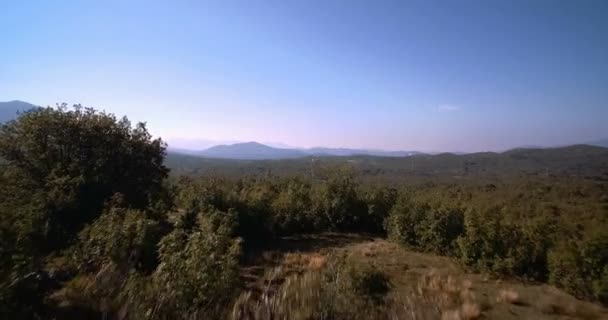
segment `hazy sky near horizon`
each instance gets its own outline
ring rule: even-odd
[[[608,0],[423,1],[308,0],[294,1],[10,1],[0,1],[0,101],[17,99],[41,105],[53,105],[57,102],[79,103],[129,117],[133,121],[146,121],[152,133],[169,140],[199,139],[277,142],[300,147],[322,146],[435,151],[499,150],[522,145],[558,145],[608,138]]]

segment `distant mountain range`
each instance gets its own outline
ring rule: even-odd
[[[264,144],[256,142],[232,143],[232,141],[222,142],[200,139],[189,140],[185,139],[175,139],[170,141],[169,152],[209,158],[245,160],[263,160],[290,159],[311,156],[367,156],[390,157],[403,157],[423,154],[425,153],[414,151],[391,151],[368,149],[330,148],[325,147],[303,148],[295,148],[279,143],[270,143]],[[36,107],[35,105],[17,100],[6,102],[0,102],[0,123],[12,120],[17,117],[19,112],[23,112]],[[584,142],[583,144],[608,148],[608,139],[603,139],[594,141]],[[524,146],[515,149],[541,149],[544,147],[538,146]],[[198,151],[196,147],[204,149]]]
[[[246,143],[238,143],[230,145],[218,145],[199,152],[197,155],[207,157],[213,158],[230,159],[251,160],[278,159],[298,158],[308,155],[300,150],[290,149],[276,148],[255,142],[248,142]]]
[[[308,149],[296,148],[278,148],[255,142],[227,144],[214,146],[207,149],[197,151],[193,150],[170,148],[168,152],[208,158],[223,159],[246,160],[268,160],[291,159],[305,157],[309,156],[322,157],[375,156],[380,157],[403,157],[428,154],[416,151],[391,151],[360,149],[336,148],[317,147]],[[505,151],[506,152],[521,150],[546,149],[560,148],[568,146],[551,147],[529,146],[524,146]],[[600,140],[591,142],[583,143],[586,145],[604,147],[608,147],[608,140]],[[446,154],[469,154],[467,153],[443,153]],[[431,153],[434,154],[443,154],[441,153]]]
[[[195,156],[173,153],[169,153],[164,161],[175,175],[187,174],[217,174],[231,176],[239,176],[251,174],[265,174],[269,172],[277,176],[298,174],[309,175],[313,174],[310,168],[330,168],[347,164],[366,176],[398,181],[427,181],[434,178],[441,179],[449,178],[462,179],[469,177],[482,177],[493,179],[500,176],[511,177],[534,175],[539,176],[563,176],[596,177],[608,182],[608,148],[586,145],[574,145],[566,147],[529,149],[531,148],[518,148],[503,152],[481,152],[458,155],[452,153],[430,154],[420,154],[405,158],[400,157],[354,156],[333,156],[319,157],[313,162],[307,157],[285,159],[261,160],[256,161]]]
[[[18,115],[19,112],[23,112],[32,109],[38,106],[25,102],[17,100],[13,100],[15,101],[0,102],[0,123],[6,122],[15,119]]]
[[[226,159],[251,160],[263,160],[284,159],[297,158],[309,156],[349,156],[364,155],[371,156],[400,157],[420,154],[420,152],[410,151],[391,151],[375,150],[336,148],[317,147],[308,149],[292,148],[279,148],[270,146],[256,142],[248,142],[244,143],[238,143],[227,145],[218,145],[198,152],[190,150],[176,149],[169,149],[174,152],[211,158]]]
[[[608,148],[608,139],[604,139],[600,140],[592,141],[584,143],[585,144],[594,146],[598,146]]]

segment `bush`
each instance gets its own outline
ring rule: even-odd
[[[234,206],[236,202],[235,197],[230,191],[233,185],[224,179],[216,178],[194,180],[188,177],[180,177],[177,183],[176,202],[181,209],[198,211],[203,210],[209,206],[225,211]]]
[[[427,251],[443,254],[454,254],[455,240],[464,233],[464,215],[461,209],[434,209],[430,208],[426,210],[424,218],[420,223],[418,230],[421,246]]]
[[[366,214],[363,216],[360,229],[366,232],[381,234],[385,234],[385,222],[388,217],[397,197],[397,193],[396,189],[379,187],[367,190],[363,193],[362,201],[366,204],[367,208]]]
[[[238,264],[240,253],[240,240],[232,238],[233,226],[228,215],[216,211],[209,213],[200,213],[197,229],[190,231],[178,228],[162,239],[159,247],[160,257],[160,263],[152,278],[156,291],[152,300],[154,304],[152,318],[189,319],[198,317],[219,318],[226,303],[231,300],[239,283]]]
[[[547,247],[544,240],[532,234],[527,233],[524,227],[513,224],[503,223],[504,217],[499,209],[494,208],[487,211],[482,214],[475,210],[470,210],[465,213],[465,233],[457,239],[459,259],[466,265],[476,270],[515,276],[523,276],[538,279],[544,278],[546,274],[546,261]]]
[[[417,233],[419,223],[423,220],[426,213],[427,207],[417,206],[412,203],[409,195],[401,193],[397,199],[395,204],[391,210],[388,218],[385,223],[385,228],[389,238],[398,243],[405,245],[416,247],[420,244],[419,236]]]
[[[104,265],[110,262],[126,270],[133,268],[148,273],[153,271],[157,264],[157,245],[163,235],[163,229],[159,222],[147,218],[146,213],[139,210],[111,207],[93,223],[82,230],[79,235],[79,240],[73,251],[73,260],[79,270],[84,272],[97,271]]]
[[[549,281],[554,284],[579,297],[597,300],[608,305],[608,233],[604,232],[590,236],[589,238],[579,242],[572,242],[562,243],[551,250],[549,257]]]
[[[234,204],[237,214],[237,232],[244,240],[245,245],[257,245],[273,237],[274,223],[271,213],[271,205],[276,193],[276,186],[269,181],[265,180],[253,180],[242,181],[243,185],[239,190],[238,201]]]
[[[312,198],[313,211],[318,215],[317,226],[317,230],[342,231],[358,231],[362,229],[363,221],[363,217],[367,211],[364,203],[359,199],[357,191],[357,185],[352,174],[344,173],[340,173],[330,176],[327,181],[313,189]]]
[[[314,231],[315,223],[311,210],[312,205],[310,197],[311,189],[311,185],[299,179],[291,179],[282,186],[272,203],[272,209],[275,227],[278,234],[287,235],[305,232],[310,232]]]
[[[454,254],[455,245],[455,241],[464,231],[464,215],[462,210],[454,208],[433,208],[428,205],[420,205],[410,203],[408,195],[402,195],[393,208],[386,222],[386,226],[388,235],[393,241],[427,251],[444,254]]]

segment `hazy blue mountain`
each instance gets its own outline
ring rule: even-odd
[[[195,154],[200,153],[201,150],[204,150],[214,146],[223,145],[227,145],[244,142],[243,141],[229,140],[215,140],[199,138],[178,138],[173,137],[164,139],[168,144],[168,148],[173,151],[182,153],[191,154]]]
[[[295,147],[291,145],[278,141],[262,141],[261,144],[266,145],[270,147],[282,149],[298,149],[298,147]],[[239,142],[243,142],[241,141],[237,141]],[[237,143],[237,142],[233,142],[233,143]]]
[[[12,120],[16,118],[19,112],[23,112],[36,107],[36,106],[29,103],[17,100],[6,102],[0,102],[0,123]]]
[[[549,148],[551,147],[536,145],[524,145],[513,148],[504,151],[508,151],[518,149],[538,149]]]
[[[379,150],[359,149],[337,148],[315,147],[316,148],[304,149],[303,151],[308,154],[312,155],[321,156],[325,155],[330,156],[342,156],[365,155],[375,156],[396,157],[410,156],[413,155],[420,154],[420,152],[412,151],[389,151]]]
[[[245,143],[240,143],[217,145],[201,151],[194,151],[190,149],[178,148],[170,148],[171,152],[205,157],[210,158],[249,160],[278,159],[286,159],[310,156],[324,157],[325,156],[356,156],[360,155],[367,156],[394,157],[401,157],[421,154],[420,152],[410,151],[393,151],[335,148],[316,147],[308,149],[281,147],[270,146],[256,142],[249,142]]]
[[[198,153],[198,155],[211,158],[231,159],[250,160],[277,159],[281,159],[296,158],[306,156],[307,154],[299,150],[289,149],[275,148],[255,142],[248,142],[246,143],[240,143],[229,145],[220,145],[209,148]]]
[[[584,144],[595,146],[605,147],[608,148],[608,139],[603,139],[601,140],[591,141]]]

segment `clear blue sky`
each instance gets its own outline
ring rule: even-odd
[[[43,105],[53,105],[57,102],[80,103],[129,117],[132,121],[146,121],[154,134],[170,140],[177,138],[279,142],[299,147],[322,146],[455,151],[498,150],[520,145],[554,145],[608,138],[608,1],[567,0],[539,1],[415,1],[327,0],[273,1],[0,1],[0,101],[17,99]]]

